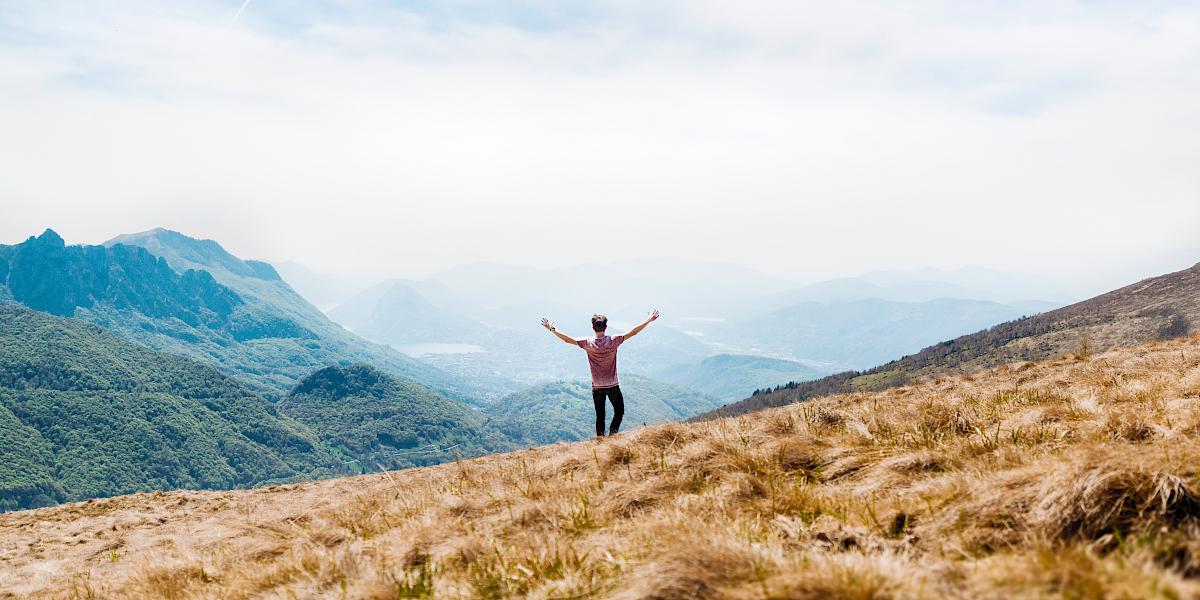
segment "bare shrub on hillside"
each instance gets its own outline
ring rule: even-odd
[[[1159,330],[1157,334],[1157,339],[1162,340],[1169,340],[1184,337],[1188,335],[1192,332],[1192,325],[1189,319],[1184,315],[1180,313],[1175,313]]]

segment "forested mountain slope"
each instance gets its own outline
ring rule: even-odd
[[[853,391],[874,391],[899,386],[927,377],[975,370],[1015,361],[1046,359],[1068,352],[1085,353],[1116,347],[1129,346],[1155,339],[1168,339],[1188,335],[1200,322],[1200,263],[1188,269],[1144,280],[1088,300],[1031,317],[1005,323],[929,347],[917,353],[863,372],[851,371],[812,381],[786,385],[771,392],[758,394],[712,412],[701,418],[736,415],[795,402],[818,396]]]
[[[52,229],[16,245],[0,246],[0,285],[7,289],[6,296],[31,308],[60,316],[73,316],[78,310],[88,314],[137,313],[144,317],[141,328],[183,338],[198,336],[198,330],[207,330],[233,341],[241,342],[269,337],[313,337],[312,333],[290,320],[256,311],[234,291],[220,284],[208,272],[189,270],[177,273],[164,261],[136,247],[68,246]]]
[[[0,304],[0,511],[153,489],[238,487],[347,472],[304,426],[277,414],[271,403],[209,366],[145,348],[82,321],[57,317],[12,304]]]
[[[464,404],[438,395],[424,387],[393,377],[368,365],[353,365],[348,367],[329,367],[318,371],[301,381],[278,405],[279,411],[312,428],[323,442],[353,460],[355,470],[372,471],[433,464],[464,456],[472,456],[511,448],[512,444],[496,431],[483,426],[484,417],[477,411]]]
[[[233,290],[254,310],[299,324],[312,335],[305,337],[278,337],[240,345],[206,344],[201,351],[220,363],[227,372],[234,372],[257,383],[274,397],[282,397],[300,379],[315,370],[332,364],[347,365],[358,362],[370,364],[391,374],[406,378],[458,399],[477,402],[498,396],[487,377],[478,376],[473,380],[466,380],[404,355],[388,347],[366,341],[333,322],[289,287],[269,264],[256,261],[244,261],[228,253],[216,241],[195,239],[174,231],[157,229],[145,232],[118,236],[105,244],[109,247],[136,246],[164,259],[177,271],[198,270],[209,273],[221,284]],[[196,344],[190,340],[172,340],[160,336],[139,340],[153,347],[186,354]],[[137,336],[136,327],[121,327],[122,334]]]

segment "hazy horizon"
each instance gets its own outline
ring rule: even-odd
[[[1028,276],[1041,281],[1056,292],[1021,299],[1040,300],[1079,301],[1143,279],[1187,268],[1200,262],[1200,253],[1194,259],[1180,258],[1173,265],[1169,256],[1149,264],[1131,265],[1124,269],[1097,269],[1062,278],[1043,271],[1000,269],[978,264],[964,264],[952,267],[925,265],[893,269],[875,268],[858,271],[802,275],[772,272],[729,260],[652,256],[639,256],[609,260],[549,265],[508,263],[501,260],[480,260],[449,265],[439,268],[391,271],[358,270],[336,266],[330,269],[319,269],[289,257],[276,258],[242,254],[222,240],[164,227],[156,227],[148,230],[124,232],[94,240],[75,240],[64,235],[61,228],[52,225],[18,238],[7,240],[0,239],[0,245],[17,244],[48,229],[57,232],[68,245],[100,245],[120,235],[163,229],[176,232],[197,239],[215,241],[237,258],[264,261],[276,266],[289,264],[325,279],[339,279],[351,287],[346,295],[350,296],[391,280],[426,281],[463,269],[478,267],[540,271],[549,273],[574,270],[585,267],[614,268],[624,265],[637,265],[674,262],[683,265],[719,265],[745,270],[796,288],[841,279],[869,279],[872,274],[882,273],[897,276],[904,282],[937,281],[943,278],[922,276],[921,271],[930,271],[946,275],[977,270],[999,275]],[[313,301],[324,310],[332,307]]]
[[[266,0],[163,3],[112,0],[80,7],[18,1],[0,6],[0,158],[9,168],[0,182],[0,242],[13,243],[52,227],[71,243],[99,243],[119,234],[163,227],[217,241],[239,257],[300,263],[318,272],[370,279],[423,277],[454,266],[484,261],[528,267],[557,267],[649,257],[722,261],[803,283],[890,269],[979,267],[1040,275],[1092,293],[1200,262],[1200,145],[1200,7],[1182,1],[1145,4],[1044,3],[803,6],[771,3],[644,3],[318,2],[299,6]]]

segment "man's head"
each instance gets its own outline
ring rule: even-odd
[[[607,317],[601,314],[594,314],[591,319],[593,330],[597,333],[601,333],[607,330]]]

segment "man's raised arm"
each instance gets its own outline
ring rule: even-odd
[[[558,331],[552,322],[547,318],[543,318],[540,324],[564,342],[574,346],[578,345],[577,340]]]
[[[649,315],[647,319],[623,335],[623,339],[627,340],[641,332],[648,324],[659,318],[659,310],[653,310]]]

